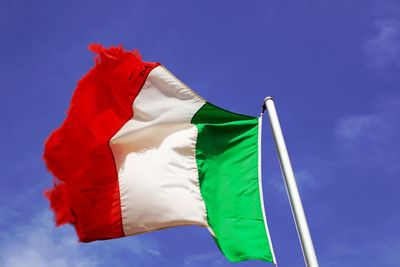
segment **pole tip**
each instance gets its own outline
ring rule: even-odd
[[[271,100],[272,100],[274,99],[270,96],[266,96],[268,97],[265,97],[262,107],[262,109],[261,113],[263,114],[265,111],[267,107],[266,106],[266,101]]]
[[[270,96],[266,96],[268,97],[265,97],[264,102],[266,102],[268,100],[272,100],[274,99]]]

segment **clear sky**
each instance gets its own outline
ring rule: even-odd
[[[54,227],[48,203],[42,195],[43,189],[51,186],[51,177],[41,159],[44,141],[50,132],[61,124],[77,81],[93,66],[93,55],[86,49],[89,43],[101,43],[107,46],[122,44],[127,49],[138,48],[145,61],[159,61],[207,100],[229,110],[250,115],[258,115],[263,98],[269,94],[274,97],[296,175],[316,250],[321,266],[399,266],[400,258],[400,141],[400,2],[396,0],[381,1],[343,0],[334,1],[324,0],[289,1],[283,0],[223,1],[91,1],[33,1],[1,0],[0,5],[0,117],[2,123],[0,134],[0,267],[55,267],[80,266],[84,267],[127,266],[273,266],[257,261],[233,264],[224,259],[206,230],[198,227],[182,227],[115,240],[80,244],[71,226]],[[280,267],[304,265],[269,126],[266,118],[263,140],[263,167],[265,203],[272,240]]]

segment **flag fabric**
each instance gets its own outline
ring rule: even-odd
[[[230,261],[240,261],[254,259],[276,262],[268,230],[263,204],[260,164],[260,144],[261,122],[259,118],[234,113],[218,107],[206,101],[174,76],[163,66],[158,63],[143,62],[137,52],[126,51],[120,47],[105,48],[100,45],[91,45],[91,50],[97,53],[96,64],[80,81],[73,95],[66,119],[61,126],[51,134],[45,145],[44,159],[48,168],[55,175],[54,187],[46,192],[58,224],[73,223],[81,242],[85,242],[122,237],[182,225],[198,225],[208,229],[222,252]]]

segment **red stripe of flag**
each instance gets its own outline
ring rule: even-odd
[[[114,47],[107,49],[99,45],[91,45],[89,49],[98,54],[96,58],[96,65],[80,80],[72,98],[66,119],[61,126],[51,134],[45,144],[44,159],[49,170],[57,177],[55,187],[45,192],[49,200],[55,215],[57,225],[69,223],[74,225],[81,241],[86,242],[102,239],[116,238],[124,236],[122,225],[118,176],[109,141],[133,115],[132,106],[150,71],[160,64],[143,62],[137,52],[124,51],[121,47]]]

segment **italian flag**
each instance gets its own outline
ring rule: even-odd
[[[205,100],[171,74],[166,68],[158,63],[143,62],[137,52],[126,51],[119,47],[105,48],[99,45],[91,45],[90,49],[97,53],[96,64],[80,81],[75,91],[65,120],[61,126],[51,134],[45,144],[44,159],[50,172],[55,176],[54,187],[46,192],[58,225],[70,223],[75,226],[80,241],[84,242],[123,237],[183,225],[195,225],[206,227],[212,235],[223,254],[231,261],[255,259],[276,263],[271,243],[264,211],[261,181],[260,152],[261,119],[235,113],[219,108]]]

